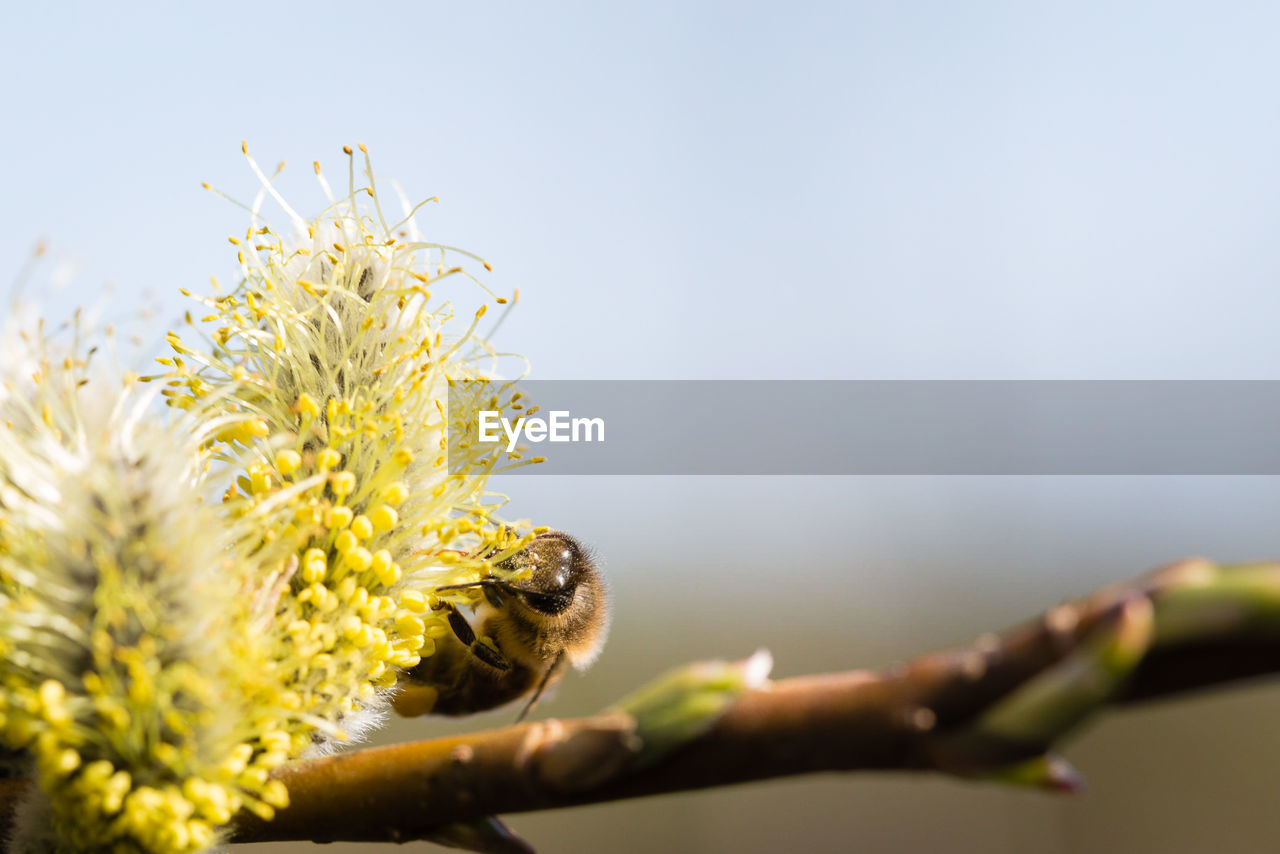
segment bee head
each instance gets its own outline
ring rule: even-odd
[[[506,591],[530,609],[542,615],[555,616],[563,614],[572,607],[579,587],[593,582],[597,577],[597,570],[583,547],[575,539],[564,533],[552,531],[538,536],[523,550],[497,566],[501,568],[518,572],[531,571],[528,577],[517,585],[508,586]]]
[[[507,599],[512,613],[538,628],[544,644],[561,649],[570,662],[583,668],[594,659],[603,643],[608,621],[608,611],[603,579],[587,551],[575,538],[558,530],[538,535],[524,550],[499,564],[497,568],[529,574],[519,582],[501,585],[495,592]]]

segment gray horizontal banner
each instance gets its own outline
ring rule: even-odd
[[[509,448],[522,458],[545,457],[545,462],[511,469],[512,474],[597,475],[1269,475],[1280,474],[1280,381],[524,381],[517,384],[461,384],[450,391],[449,470],[456,472],[464,459],[493,458],[500,469],[512,464]],[[496,410],[516,393],[519,409]]]

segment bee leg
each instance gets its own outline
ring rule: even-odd
[[[565,659],[563,649],[556,657],[540,679],[534,692],[516,719],[516,723],[522,722],[535,706],[550,683],[557,678],[564,665]]]
[[[500,671],[506,672],[512,670],[512,664],[499,650],[480,641],[471,626],[454,605],[445,601],[442,605],[448,612],[448,623],[455,636],[466,646],[471,654],[481,661]]]

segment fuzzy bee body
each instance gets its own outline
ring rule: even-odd
[[[598,655],[608,630],[608,604],[603,578],[583,547],[570,535],[553,531],[537,536],[524,550],[495,567],[523,580],[514,582],[495,577],[440,590],[478,587],[484,599],[476,614],[478,633],[454,605],[444,603],[452,633],[438,640],[435,652],[404,674],[392,705],[403,717],[427,714],[462,715],[495,708],[528,696],[527,713],[543,691],[558,679],[567,663],[584,670]]]

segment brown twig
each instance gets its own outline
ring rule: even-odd
[[[398,841],[428,837],[441,825],[501,814],[555,808],[816,772],[879,769],[929,770],[969,776],[995,776],[1052,788],[1071,788],[1075,782],[1069,768],[1047,754],[1062,735],[1100,705],[1153,699],[1280,671],[1280,563],[1223,568],[1205,561],[1185,561],[1131,583],[1105,588],[998,636],[985,635],[963,648],[931,654],[880,672],[860,671],[782,680],[744,691],[677,749],[657,759],[644,753],[645,721],[620,710],[582,719],[529,723],[483,733],[369,749],[292,765],[278,774],[288,785],[292,804],[267,823],[243,813],[234,824],[233,840]]]
[[[671,739],[671,706],[636,704],[582,719],[529,723],[482,733],[364,750],[287,766],[278,775],[288,786],[292,803],[269,823],[242,812],[231,826],[233,841],[398,841],[439,837],[441,828],[500,814],[563,807],[817,772],[887,769],[945,772],[1069,790],[1079,782],[1068,765],[1048,753],[1067,732],[1102,705],[1147,701],[1280,671],[1280,563],[1227,567],[1196,559],[1169,566],[1129,584],[1109,586],[999,635],[983,635],[965,647],[926,655],[880,672],[860,671],[787,679],[737,691],[691,730],[675,727],[675,749],[653,747]],[[6,826],[26,781],[0,779],[0,823]],[[667,692],[679,701],[690,680]],[[513,841],[491,850],[523,850]]]

